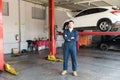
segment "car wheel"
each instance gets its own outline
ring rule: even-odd
[[[112,23],[111,25],[110,21],[106,20],[101,21],[98,25],[98,26],[101,32],[102,31],[103,32],[110,31],[112,27]]]
[[[107,51],[109,47],[108,46],[107,44],[103,43],[101,44],[100,45],[100,49],[106,51]]]

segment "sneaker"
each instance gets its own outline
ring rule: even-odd
[[[73,71],[73,76],[77,76],[77,72],[75,71]]]
[[[64,69],[61,73],[61,75],[66,75],[67,73],[66,69],[65,71]]]

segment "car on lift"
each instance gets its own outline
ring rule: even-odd
[[[108,6],[106,7],[97,7],[86,9],[81,11],[74,17],[65,21],[64,24],[63,28],[64,30],[67,22],[67,21],[72,20],[74,21],[74,27],[78,30],[83,30],[90,29],[88,30],[97,29],[103,32],[110,31],[117,31],[120,26],[120,10],[115,6]]]
[[[116,36],[105,35],[107,36],[103,36],[103,38],[100,43],[100,49],[106,51],[110,49],[120,49],[120,35]]]

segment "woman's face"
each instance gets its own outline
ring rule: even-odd
[[[73,28],[74,24],[73,22],[69,22],[68,24],[68,28]]]

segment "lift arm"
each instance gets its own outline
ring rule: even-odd
[[[3,43],[3,32],[2,19],[2,0],[0,0],[0,70],[3,71],[4,69],[4,56]]]

